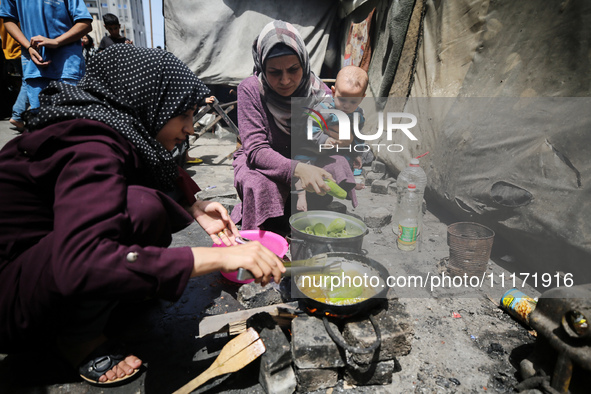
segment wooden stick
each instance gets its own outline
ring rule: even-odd
[[[290,303],[276,304],[263,307],[255,308],[218,315],[204,317],[199,324],[199,338],[214,333],[224,332],[229,329],[231,323],[240,322],[244,322],[249,318],[254,315],[261,312],[266,312],[275,317],[279,317],[281,309],[292,310],[296,309],[298,304],[297,302],[292,302]]]

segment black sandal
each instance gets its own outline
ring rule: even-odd
[[[139,372],[139,368],[135,369],[131,375],[126,375],[113,380],[108,380],[104,382],[99,381],[100,377],[124,360],[131,353],[125,350],[124,344],[108,341],[95,349],[79,366],[78,371],[81,377],[89,383],[104,386],[116,385],[125,383]]]

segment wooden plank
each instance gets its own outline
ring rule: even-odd
[[[199,338],[203,337],[210,334],[228,331],[232,323],[236,324],[245,321],[252,316],[261,312],[266,312],[274,316],[280,317],[279,309],[285,309],[292,310],[297,309],[298,303],[296,302],[277,304],[256,308],[249,309],[223,314],[204,317],[199,324]]]

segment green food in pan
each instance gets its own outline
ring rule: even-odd
[[[363,287],[355,287],[343,286],[330,291],[326,292],[330,302],[336,304],[345,300],[357,298],[361,296],[363,292]]]

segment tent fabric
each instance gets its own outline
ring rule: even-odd
[[[408,28],[415,3],[415,0],[392,0],[388,6],[386,2],[381,2],[381,6],[386,5],[385,15],[378,19],[377,27],[378,31],[375,43],[372,49],[372,57],[368,72],[370,83],[369,87],[372,95],[376,97],[387,97],[394,79],[404,44],[406,33]],[[379,6],[377,14],[382,14],[379,10]]]
[[[208,84],[237,84],[252,73],[251,44],[263,26],[273,19],[285,19],[298,27],[310,52],[313,70],[318,74],[325,60],[330,33],[329,64],[343,66],[343,57],[335,61],[335,32],[338,32],[342,55],[350,23],[360,23],[375,8],[372,56],[368,72],[370,83],[369,96],[380,98],[367,110],[365,130],[376,130],[377,110],[413,113],[419,120],[413,131],[419,139],[411,142],[403,133],[395,133],[392,140],[386,140],[386,133],[374,143],[403,145],[403,152],[373,151],[395,176],[414,156],[430,151],[421,161],[429,180],[426,193],[427,203],[440,205],[454,217],[487,225],[496,231],[495,243],[505,239],[512,247],[508,259],[517,265],[505,267],[514,272],[574,273],[575,282],[590,282],[591,234],[591,165],[584,148],[591,144],[590,102],[591,88],[591,2],[579,0],[499,0],[385,0],[301,1],[288,3],[267,1],[245,2],[234,0],[164,0],[167,47]],[[404,97],[380,99],[399,92]],[[422,24],[415,20],[425,10]],[[407,55],[415,48],[416,56]]]
[[[342,19],[343,19],[352,13],[368,1],[369,0],[340,0],[340,4],[338,16]]]
[[[575,283],[591,282],[591,162],[586,151],[591,142],[591,73],[591,3],[582,1],[501,1],[475,0],[441,1],[427,0],[422,41],[417,53],[414,80],[405,111],[415,114],[420,120],[416,130],[418,141],[410,141],[398,133],[393,140],[406,148],[402,153],[380,152],[377,156],[396,174],[407,165],[411,157],[430,151],[420,162],[428,177],[427,202],[439,204],[457,217],[487,225],[497,232],[497,240],[507,240],[517,255],[507,259],[521,264],[507,268],[517,272],[555,272],[574,273]]]
[[[291,23],[300,31],[309,52],[312,70],[319,76],[323,64],[331,29],[336,20],[338,3],[328,0],[298,0],[295,4],[266,0],[252,1],[229,0],[165,0],[163,10],[165,21],[166,48],[178,57],[207,84],[237,85],[244,79],[252,74],[254,66],[251,49],[254,40],[265,25],[275,19],[284,20]]]

